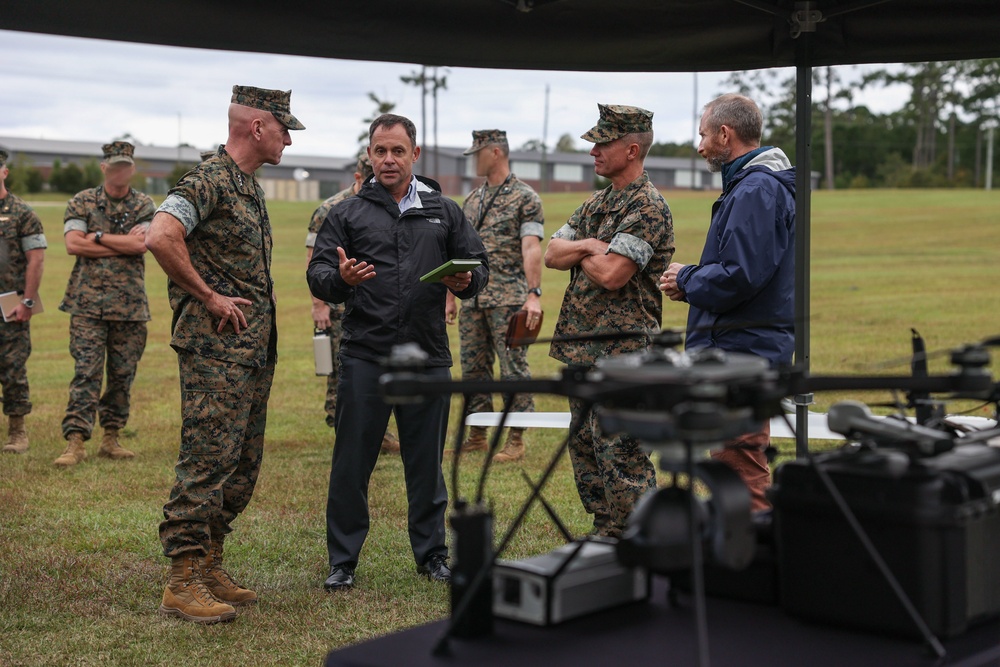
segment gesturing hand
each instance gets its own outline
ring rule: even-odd
[[[339,269],[341,277],[348,285],[355,286],[376,276],[374,266],[364,262],[358,263],[356,259],[347,257],[343,248],[339,247],[337,249],[339,257]]]

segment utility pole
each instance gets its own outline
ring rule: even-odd
[[[698,174],[696,170],[697,147],[699,142],[699,137],[698,130],[700,119],[698,100],[698,73],[694,71],[693,112],[692,120],[693,126],[693,149],[691,157],[691,190],[698,190]]]
[[[419,73],[415,71],[407,76],[401,76],[400,79],[403,83],[421,87],[421,136],[420,145],[426,148],[427,144],[426,100],[427,94],[427,85],[426,66],[422,66]]]
[[[832,67],[827,66],[825,70],[826,82],[826,104],[824,122],[825,159],[824,168],[826,174],[826,189],[831,190],[835,189],[832,117],[832,78],[833,74]]]
[[[543,192],[547,191],[548,180],[547,169],[547,133],[549,113],[549,84],[546,84],[545,91],[545,98],[543,120],[542,147],[541,171],[540,178],[540,191]]]
[[[988,127],[987,132],[986,169],[985,167],[985,190],[992,190],[993,170],[993,156],[994,134],[994,129],[995,121],[991,121]]]
[[[438,136],[438,106],[437,102],[439,89],[446,89],[446,76],[438,77],[438,68],[434,67],[432,76],[430,80],[432,86],[433,104],[433,126],[434,158],[433,165],[434,179],[440,181],[438,155],[439,151]]]

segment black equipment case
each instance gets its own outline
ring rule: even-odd
[[[912,458],[900,450],[853,447],[816,457],[933,633],[944,638],[962,634],[971,624],[1000,612],[1000,449],[982,445],[964,445],[934,457]],[[795,460],[778,467],[771,493],[778,558],[779,602],[788,613],[804,618],[881,633],[921,637],[917,627],[857,538],[813,467],[805,460]]]

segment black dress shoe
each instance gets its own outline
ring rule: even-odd
[[[324,583],[324,587],[327,591],[346,590],[352,588],[354,584],[354,568],[349,566],[334,566]]]
[[[443,554],[432,554],[423,565],[417,567],[418,574],[426,576],[429,580],[447,583],[451,583],[451,572],[447,564],[447,556]]]

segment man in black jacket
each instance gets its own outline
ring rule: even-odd
[[[336,433],[327,504],[327,542],[331,572],[324,585],[328,591],[352,588],[359,555],[369,528],[368,486],[391,411],[395,411],[407,490],[409,537],[418,572],[433,580],[450,582],[444,524],[447,496],[441,465],[450,401],[448,397],[429,397],[419,404],[390,406],[379,397],[378,380],[383,371],[380,363],[397,344],[416,343],[427,353],[427,375],[437,379],[449,379],[452,362],[445,325],[445,289],[462,299],[472,298],[489,282],[488,260],[482,242],[457,205],[411,174],[420,153],[414,124],[407,118],[386,113],[371,123],[369,152],[375,175],[355,196],[332,209],[318,235],[306,276],[313,295],[327,302],[347,303],[343,324],[336,416]],[[450,259],[479,259],[483,263],[472,271],[444,277],[440,282],[422,283],[418,278]]]

